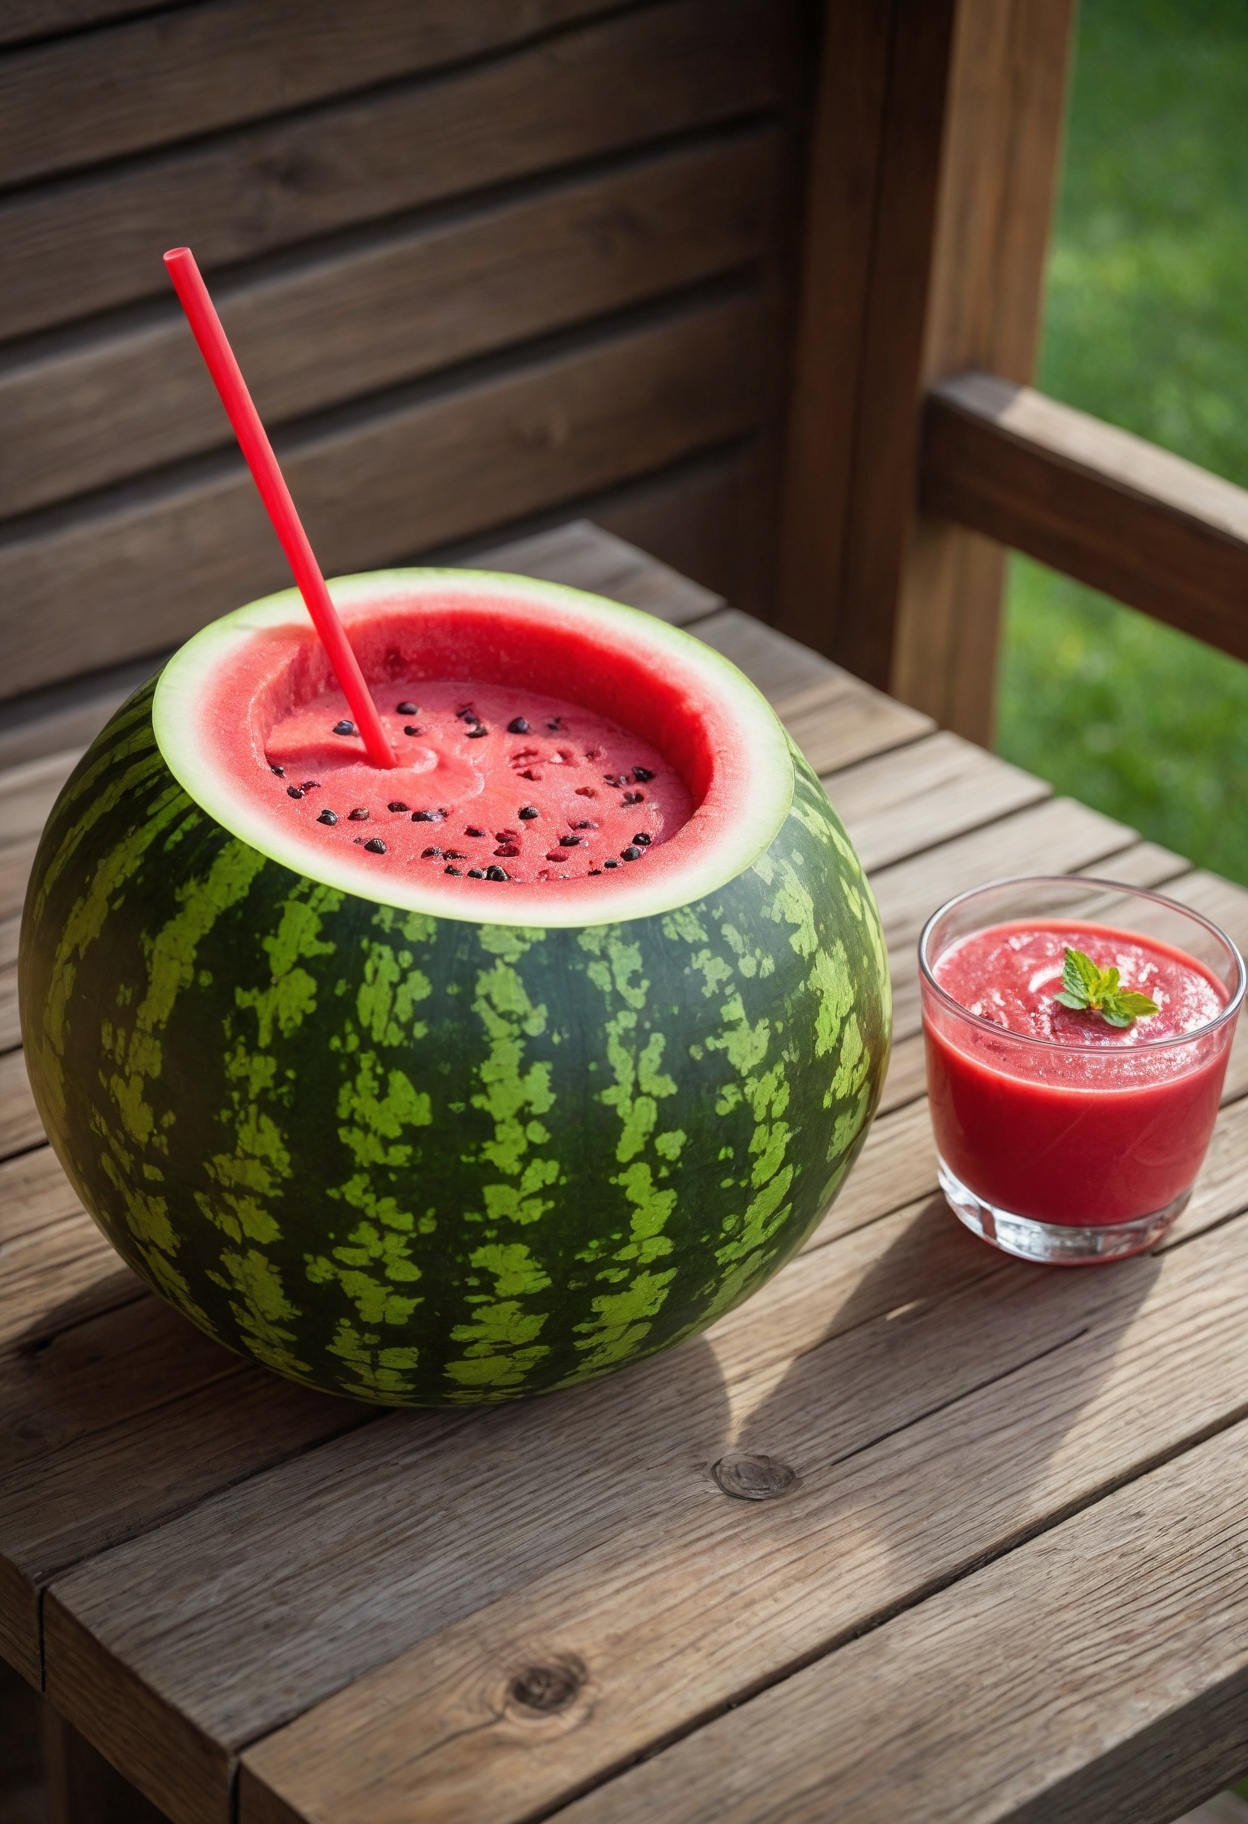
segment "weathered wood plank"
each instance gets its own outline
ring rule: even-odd
[[[719,596],[588,520],[577,520],[528,537],[487,547],[467,562],[472,566],[532,576],[606,596],[651,613],[674,624],[683,625],[702,619],[725,606]]]
[[[1245,1519],[1247,1437],[1242,1424],[1191,1450],[857,1642],[851,1643],[560,1814],[570,1824],[629,1824],[641,1817],[662,1817],[666,1824],[753,1824],[762,1816],[803,1824],[834,1815],[874,1824],[915,1816],[935,1824],[1037,1824],[1044,1820],[1096,1819],[1098,1824],[1169,1824],[1177,1807],[1239,1775],[1247,1761],[1248,1526]]]
[[[266,424],[276,424],[680,288],[759,259],[774,240],[779,205],[780,135],[774,129],[696,146],[377,238],[344,251],[322,252],[266,277],[216,286],[215,299]],[[10,516],[229,441],[228,424],[175,301],[150,320],[72,343],[0,370],[0,416],[9,428],[0,455],[0,498]]]
[[[437,386],[350,414],[343,425],[279,444],[284,468],[319,557],[328,572],[365,568],[649,468],[742,431],[768,408],[773,340],[767,308],[748,291],[651,318],[449,389]],[[97,666],[174,644],[217,614],[288,580],[283,559],[239,457],[223,455],[194,468],[194,475],[23,533],[0,546],[0,626],[23,629],[0,687],[15,695],[62,674],[66,665]],[[89,593],[94,612],[84,620],[77,606]]]
[[[78,749],[60,753],[0,772],[0,847],[39,835],[60,789],[79,757]]]
[[[166,296],[165,277],[153,250],[188,241],[206,269],[254,258],[273,249],[673,134],[749,115],[780,100],[792,83],[792,5],[759,0],[676,0],[577,28],[544,43],[477,63],[430,82],[400,85],[90,175],[21,193],[0,205],[0,242],[6,249],[6,283],[0,303],[0,338],[26,334],[140,298]],[[534,16],[527,9],[501,8],[513,24]]]
[[[37,837],[25,837],[0,848],[0,918],[6,919],[20,913],[24,900],[26,884],[37,847]]]
[[[742,669],[769,700],[778,705],[820,687],[840,682],[845,676],[824,658],[744,612],[729,607],[698,623],[690,630]]]
[[[467,9],[450,0],[427,0],[417,8],[396,0],[358,0],[349,23],[332,0],[213,0],[208,4],[174,10],[159,20],[138,20],[12,52],[0,64],[0,179],[8,186],[294,109],[334,95],[492,51],[601,10],[604,0],[536,0],[522,9],[494,0]],[[100,81],[101,63],[109,68],[111,80]]]
[[[1242,606],[1248,583],[1248,492],[1142,439],[1033,391],[988,374],[972,373],[944,382],[929,395],[924,432],[923,499],[932,510],[965,524],[1243,659],[1248,657],[1248,618]]]
[[[868,760],[822,780],[866,869],[871,872],[1048,798],[1052,789],[1046,782],[1004,762],[954,734],[941,732],[896,752]]]
[[[3,16],[0,20],[0,43],[6,44],[47,38],[62,32],[99,24],[122,15],[133,15],[158,10],[167,0],[6,0]]]
[[[735,1449],[764,1453],[794,1468],[800,1480],[787,1499],[761,1504],[725,1501],[704,1466],[717,1444],[695,1428],[664,1506],[539,1580],[448,1626],[243,1755],[241,1820],[331,1820],[347,1801],[358,1824],[399,1816],[450,1823],[480,1815],[485,1793],[498,1824],[553,1808],[668,1737],[942,1583],[1246,1412],[1248,1271],[1239,1237],[1223,1229],[1157,1259],[1120,1264],[1112,1275],[1039,1274],[1010,1267],[944,1302],[855,1329],[732,1392]],[[584,1685],[555,1726],[529,1726],[510,1689],[527,1665],[580,1664]],[[118,1627],[116,1610],[85,1602],[87,1571],[72,1597],[81,1625]],[[1148,1427],[1131,1422],[1145,1404]]]
[[[909,744],[932,732],[935,724],[925,717],[838,669],[835,675],[776,702],[775,707],[812,767],[823,776],[872,754]]]
[[[890,949],[915,943],[928,916],[952,895],[987,880],[1015,874],[1080,872],[1087,869],[1108,872],[1108,859],[1132,845],[1132,831],[1073,799],[1054,798],[949,842],[927,854],[879,870],[871,877]]]
[[[44,1141],[45,1135],[30,1091],[23,1054],[19,1051],[11,1051],[0,1056],[0,1160],[35,1147]]]

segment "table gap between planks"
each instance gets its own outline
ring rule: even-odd
[[[307,1393],[223,1352],[142,1288],[82,1212],[44,1141],[20,1062],[14,972],[18,912],[38,830],[75,753],[39,754],[0,776],[0,1652],[176,1824],[513,1824],[557,1814],[572,1824],[730,1820],[1114,1820],[1162,1824],[1248,1767],[1248,1048],[1237,1046],[1211,1154],[1191,1205],[1159,1250],[1114,1268],[1071,1273],[1008,1262],[960,1230],[938,1196],[924,1091],[913,946],[926,915],[948,894],[1008,872],[1090,871],[1167,890],[1248,940],[1248,895],[954,736],[588,523],[580,522],[481,554],[480,562],[596,589],[688,626],[756,679],[824,780],[870,871],[889,940],[897,1033],[882,1109],[845,1191],[799,1256],[749,1303],[679,1350],[581,1391],[480,1412],[382,1412]],[[794,1471],[773,1499],[731,1499],[722,1460],[763,1456]]]

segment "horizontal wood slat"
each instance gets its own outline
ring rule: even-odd
[[[756,1824],[760,1817],[807,1824],[835,1815],[862,1824],[890,1824],[909,1816],[931,1824],[1045,1824],[1052,1820],[1096,1820],[1098,1824],[1170,1824],[1179,1807],[1239,1776],[1248,1762],[1248,1613],[1245,1426],[1240,1425],[1199,1446],[858,1642],[854,1642],[560,1814],[567,1824],[629,1824],[650,1816],[671,1824]]]
[[[672,154],[311,260],[264,279],[217,287],[215,300],[266,425],[281,422],[716,276],[774,250],[781,199],[780,135],[774,131]],[[21,512],[230,441],[229,426],[175,300],[156,319],[0,370],[0,500],[7,515]]]
[[[0,338],[23,335],[141,297],[168,297],[159,253],[170,244],[190,243],[207,271],[310,238],[669,135],[730,120],[774,104],[793,88],[793,0],[671,0],[571,31],[561,37],[439,78],[238,131],[224,138],[16,195],[0,205],[0,244],[5,250],[5,282],[0,299]],[[454,6],[466,18],[478,9]]]
[[[455,0],[355,0],[349,12],[332,0],[202,0],[152,19],[140,19],[18,51],[0,61],[0,184],[11,185],[298,108],[327,97],[493,50],[605,8],[602,0],[476,0],[468,7]]]
[[[102,24],[120,17],[153,12],[167,4],[169,0],[6,0],[0,20],[0,46],[45,39],[74,30]]]
[[[1007,544],[1238,657],[1248,660],[1248,492],[1145,441],[1031,390],[974,372],[942,383],[929,394],[925,411],[922,486],[925,507]]]
[[[792,1465],[801,1481],[788,1498],[756,1506],[724,1500],[707,1471],[724,1437],[691,1397],[677,1427],[652,1405],[652,1449],[665,1432],[671,1467],[650,1456],[646,1508],[623,1530],[426,1640],[243,1755],[239,1824],[327,1823],[349,1806],[353,1823],[463,1824],[480,1817],[487,1793],[492,1824],[540,1816],[659,1745],[680,1717],[688,1727],[946,1582],[1214,1428],[1244,1417],[1248,1272],[1240,1236],[1224,1229],[1155,1260],[1122,1265],[1111,1275],[1035,1275],[1006,1263],[957,1295],[848,1331],[788,1362],[783,1373],[727,1385],[733,1445]],[[510,1681],[527,1665],[570,1661],[585,1667],[586,1692],[552,1730],[506,1699]],[[835,1248],[800,1258],[789,1274],[818,1273]],[[1007,1380],[1010,1423],[995,1423]],[[1149,1425],[1132,1422],[1145,1401]]]
[[[322,564],[329,573],[368,568],[657,466],[745,431],[768,410],[774,395],[774,339],[768,307],[745,294],[662,315],[453,387],[444,385],[279,447],[290,485]],[[13,651],[0,690],[15,695],[63,675],[69,653],[74,669],[90,669],[172,645],[218,614],[289,581],[285,565],[239,457],[213,458],[202,478],[144,492],[0,543],[0,635]]]

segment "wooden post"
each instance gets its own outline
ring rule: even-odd
[[[974,365],[1022,382],[1031,378],[1039,329],[1044,265],[1056,188],[1073,0],[835,0],[829,5],[808,189],[808,222],[788,437],[780,556],[779,625],[866,678],[974,739],[989,741],[1004,553],[987,539],[916,510],[921,400],[931,382]]]
[[[86,1739],[45,1702],[43,1708],[43,1748],[47,1782],[46,1809],[49,1824],[169,1824],[164,1814],[124,1779]]]

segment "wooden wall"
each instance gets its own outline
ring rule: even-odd
[[[166,649],[212,616],[289,580],[164,276],[164,248],[189,243],[206,271],[327,572],[366,569],[582,511],[755,608],[766,598],[791,283],[790,229],[800,202],[800,126],[816,9],[802,0],[410,0],[7,0],[0,28],[0,700]]]

